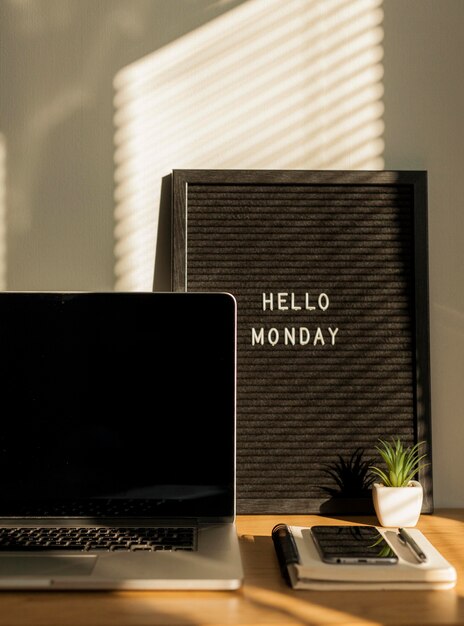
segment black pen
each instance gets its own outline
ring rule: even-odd
[[[419,561],[423,562],[427,561],[427,557],[425,554],[415,541],[404,528],[398,528],[398,536],[401,542],[408,546],[414,554]]]

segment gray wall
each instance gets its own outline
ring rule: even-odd
[[[113,80],[119,70],[210,20],[236,5],[236,1],[221,3],[210,0],[27,0],[0,0],[0,124],[7,181],[6,198],[6,285],[8,289],[93,290],[114,288],[114,167]]]
[[[77,290],[152,289],[155,252],[159,263],[154,288],[169,287],[168,228],[158,224],[162,177],[175,167],[335,169],[426,169],[429,173],[430,285],[434,478],[436,506],[464,506],[464,492],[459,481],[464,473],[462,387],[464,364],[463,216],[460,186],[464,164],[462,112],[464,99],[462,75],[464,8],[462,0],[281,0],[0,0],[0,288],[12,290]]]
[[[434,485],[437,505],[460,506],[464,505],[464,492],[461,486],[461,478],[464,474],[464,457],[462,450],[464,435],[463,383],[464,379],[464,283],[462,273],[464,266],[464,208],[461,188],[464,164],[464,88],[462,60],[464,56],[464,3],[460,0],[407,0],[387,0],[384,4],[384,39],[385,168],[427,169],[429,178],[429,241],[433,441],[434,463]]]

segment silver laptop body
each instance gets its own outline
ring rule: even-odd
[[[237,589],[244,579],[235,521],[236,300],[228,293],[72,293],[0,292],[0,381],[2,401],[0,441],[0,589]]]

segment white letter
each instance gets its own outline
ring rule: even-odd
[[[294,310],[301,310],[301,306],[295,304],[295,295],[292,291],[291,296],[291,309]]]
[[[339,329],[337,328],[334,330],[333,330],[329,327],[328,329],[330,333],[332,338],[331,340],[331,344],[334,345],[335,345],[335,337],[338,332]]]
[[[269,304],[270,310],[273,310],[273,294],[271,293],[269,294],[269,298],[266,298],[266,293],[263,293],[263,311],[267,310],[266,309],[266,305]]]
[[[324,293],[320,293],[318,300],[318,305],[321,310],[326,311],[329,306],[329,300],[328,296]]]
[[[305,327],[300,327],[299,331],[300,339],[299,337],[300,345],[306,345],[310,340],[310,334],[309,330]]]
[[[278,300],[278,309],[281,310],[288,310],[288,306],[284,306],[285,301],[286,303],[286,298],[288,295],[288,293],[284,292],[279,292],[277,296]]]
[[[255,328],[252,328],[252,345],[256,345],[254,344],[259,343],[262,345],[264,344],[264,328],[260,329],[259,333],[257,335]]]
[[[290,341],[292,345],[295,345],[295,328],[290,329],[285,327],[284,331],[285,341],[285,345],[288,345],[289,341]]]
[[[314,347],[318,341],[323,345],[325,345],[325,343],[322,332],[320,327],[318,327],[316,331],[313,343]]]
[[[305,309],[308,310],[315,310],[315,307],[309,305],[309,294],[307,291],[305,294]]]
[[[279,333],[277,329],[275,328],[271,328],[268,332],[268,340],[271,345],[274,346],[276,345],[279,339]]]

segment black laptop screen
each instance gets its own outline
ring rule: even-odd
[[[0,515],[121,517],[146,516],[211,518],[228,519],[234,515],[235,439],[235,301],[229,294],[159,293],[7,293],[0,293]]]

